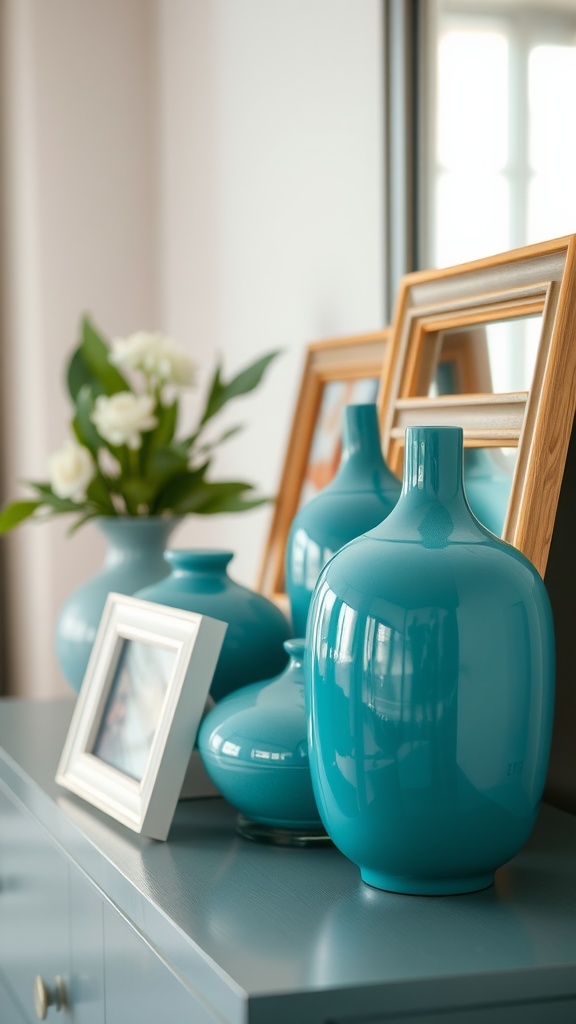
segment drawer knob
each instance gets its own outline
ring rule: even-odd
[[[54,1006],[57,1012],[66,1006],[66,993],[64,981],[61,976],[56,975],[53,988],[48,987],[41,976],[37,975],[34,981],[33,1000],[36,1017],[40,1020],[45,1020],[50,1007]]]

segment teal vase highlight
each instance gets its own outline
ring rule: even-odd
[[[164,558],[166,544],[172,531],[180,520],[176,518],[125,516],[96,518],[94,522],[104,535],[107,545],[104,565],[100,572],[73,591],[61,610],[56,627],[56,653],[61,670],[72,689],[78,692],[82,683],[108,592],[132,595],[140,588],[167,575],[169,570]]]
[[[327,838],[318,814],[312,788],[307,747],[307,724],[305,708],[303,666],[304,640],[287,640],[283,646],[290,659],[284,671],[275,678],[255,683],[227,697],[215,706],[203,720],[198,737],[198,747],[207,773],[225,798],[241,812],[237,830],[250,839],[299,845]]]
[[[364,882],[393,892],[431,895],[469,892],[490,886],[496,869],[517,854],[532,831],[545,782],[553,721],[554,649],[552,615],[545,587],[535,568],[519,551],[501,541],[479,523],[468,506],[462,483],[462,431],[458,428],[419,428],[407,430],[403,490],[396,508],[383,523],[339,551],[320,574],[311,605],[306,665],[310,765],[316,799],[324,826],[338,848],[359,867]]]
[[[213,699],[218,701],[231,692],[250,683],[273,676],[285,668],[287,657],[283,644],[290,635],[289,625],[283,613],[267,598],[239,584],[228,575],[227,567],[233,557],[232,551],[209,549],[188,550],[170,549],[165,554],[166,561],[171,568],[170,574],[159,582],[139,591],[137,597],[162,604],[204,614],[227,622],[228,626],[214,676],[210,692]]]
[[[286,547],[285,576],[294,632],[298,635],[305,635],[310,600],[320,571],[329,558],[346,543],[375,526],[387,516],[397,502],[402,487],[387,465],[382,454],[376,404],[347,405],[343,412],[341,463],[334,478],[324,489],[298,511],[292,523]]]

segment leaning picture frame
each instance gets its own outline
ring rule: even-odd
[[[336,470],[339,461],[342,411],[345,404],[352,402],[377,402],[384,361],[389,338],[389,329],[316,341],[307,345],[301,380],[273,514],[262,557],[256,587],[280,606],[288,608],[284,585],[284,565],[286,545],[291,523],[299,507],[330,481]]]
[[[576,405],[576,235],[571,235],[452,267],[408,273],[400,282],[390,340],[389,355],[382,377],[379,404],[383,448],[391,469],[397,472],[402,463],[404,434],[407,426],[443,424],[463,427],[465,448],[483,448],[489,451],[514,450],[515,460],[501,537],[524,553],[544,577],[551,543]],[[473,351],[474,340],[492,325],[509,325],[522,320],[536,319],[539,327],[533,364],[526,387],[505,393],[490,385],[457,387],[454,392],[435,396],[429,392],[445,342],[460,336],[460,358],[465,358],[466,336]]]
[[[82,685],[76,704],[56,774],[56,782],[139,834],[159,840],[166,839],[181,791],[227,626],[224,622],[202,615],[111,592],[107,599]]]

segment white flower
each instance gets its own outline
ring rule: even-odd
[[[137,370],[164,383],[182,386],[188,386],[194,383],[196,375],[196,365],[186,352],[176,346],[173,340],[169,337],[157,332],[137,332],[125,338],[117,338],[112,341],[109,361],[122,370]]]
[[[163,336],[158,333],[151,333],[141,331],[124,338],[117,338],[112,340],[109,362],[121,369],[130,370],[142,370],[146,372],[153,372],[159,352],[162,348]]]
[[[159,356],[157,363],[156,373],[160,380],[166,383],[182,387],[194,385],[196,377],[196,365],[186,352],[181,349],[166,344]]]
[[[142,443],[141,433],[154,429],[158,422],[153,413],[155,402],[153,397],[149,395],[138,396],[127,391],[107,396],[101,395],[96,398],[95,408],[91,418],[102,438],[113,446],[126,445],[131,449],[139,449]]]
[[[69,439],[56,451],[48,457],[48,471],[53,492],[60,498],[69,499],[80,502],[84,500],[87,487],[95,475],[95,465],[89,450],[84,446],[73,440]]]

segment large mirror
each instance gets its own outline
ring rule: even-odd
[[[544,577],[575,410],[576,348],[573,343],[576,322],[576,235],[566,237],[451,268],[409,274],[402,279],[381,383],[380,404],[384,448],[391,468],[398,473],[402,462],[402,445],[406,426],[422,424],[456,424],[463,427],[466,450],[477,452],[469,465],[466,481],[471,498],[477,481],[484,506],[476,512],[486,525],[525,553]],[[522,358],[511,360],[515,390],[494,387],[498,360],[508,361],[507,347],[522,346]],[[439,373],[440,359],[452,352],[447,373]],[[486,495],[493,493],[493,509]],[[497,358],[490,361],[491,347]]]
[[[397,237],[392,239],[396,293],[402,274],[416,268],[447,267],[576,232],[576,135],[565,126],[569,100],[576,92],[576,0],[391,0],[386,6],[396,31],[394,50],[409,67],[403,79],[398,73],[391,87],[395,153],[404,155],[397,179],[389,172],[392,208],[403,211]],[[552,604],[557,646],[557,687],[555,727],[546,797],[576,813],[576,756],[573,738],[576,725],[576,689],[573,684],[573,579],[576,572],[576,548],[572,541],[576,502],[576,440],[571,403],[576,387],[569,351],[569,334],[554,373],[556,390],[542,403],[542,359],[533,362],[533,354],[546,340],[548,310],[521,315],[529,318],[524,328],[510,321],[497,327],[505,332],[508,342],[490,341],[488,366],[491,384],[486,393],[526,395],[526,406],[521,418],[509,407],[509,428],[521,433],[504,445],[475,448],[468,423],[467,453],[482,452],[494,460],[505,452],[508,467],[517,455],[506,506],[507,524],[501,528],[505,538],[520,541],[520,519],[534,527],[540,517],[543,524],[538,556]],[[452,393],[476,396],[463,402],[469,417],[474,406],[481,408],[483,387],[467,386],[462,374],[479,369],[471,346],[465,346],[466,356],[460,358],[457,384],[435,380],[429,386],[446,395],[446,414],[450,411]],[[549,508],[549,492],[539,496],[533,485],[547,470],[555,482]],[[405,399],[398,394],[398,380],[389,383],[400,404],[394,415],[407,417],[410,407],[399,408],[404,401],[428,401],[427,395]],[[444,347],[453,336],[454,324],[433,342]],[[555,430],[556,398],[559,404],[557,415],[565,417],[560,440]],[[565,333],[565,325],[558,321],[553,329]],[[389,437],[387,444],[398,447],[400,440]],[[529,382],[519,380],[520,365]],[[534,440],[528,466],[529,438]],[[397,327],[393,344],[401,345]],[[472,326],[476,338],[483,325]],[[398,417],[387,429],[400,426]]]
[[[576,0],[423,0],[418,6],[421,23],[418,72],[422,80],[418,107],[420,148],[419,159],[421,209],[418,218],[419,249],[417,266],[425,267],[453,265],[542,240],[561,236],[576,230],[576,196],[573,183],[576,160],[575,134],[566,129],[566,99],[576,91]]]

